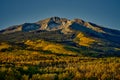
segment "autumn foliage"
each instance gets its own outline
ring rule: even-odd
[[[0,47],[1,47],[0,52],[0,80],[119,80],[120,78],[120,58],[116,57],[100,58],[85,57],[77,55],[75,54],[79,54],[79,53],[63,48],[66,47],[57,43],[54,43],[41,40],[35,41],[27,40],[20,44],[21,43],[12,44],[2,43]],[[17,46],[16,45],[16,44],[20,46],[19,47]]]

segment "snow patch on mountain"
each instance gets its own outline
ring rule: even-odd
[[[52,28],[60,26],[60,24],[53,22],[52,22],[47,25],[49,26],[47,27]]]
[[[41,27],[39,25],[32,23],[25,23],[24,25],[23,23],[22,31],[28,32],[31,31],[37,30]]]

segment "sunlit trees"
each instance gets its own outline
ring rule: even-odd
[[[43,75],[37,74],[33,74],[31,79],[29,80],[55,80],[56,76],[56,74],[41,74]]]
[[[29,76],[24,74],[24,76],[23,74],[21,79],[24,80],[29,80]]]
[[[75,42],[80,45],[82,46],[86,46],[89,47],[90,45],[91,44],[95,42],[96,42],[96,40],[92,38],[87,37],[87,36],[82,33],[79,33],[74,40],[74,42]]]

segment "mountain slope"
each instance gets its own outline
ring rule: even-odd
[[[19,25],[13,26],[6,29],[0,31],[0,40],[1,44],[3,42],[10,44],[17,43],[21,43],[25,45],[27,44],[25,43],[29,40],[36,43],[39,40],[47,41],[50,43],[44,49],[42,48],[40,49],[47,51],[51,51],[52,53],[56,53],[54,50],[60,53],[69,52],[64,54],[69,54],[74,53],[78,55],[91,56],[97,57],[108,56],[120,56],[120,31],[118,30],[116,30],[105,28],[90,22],[86,22],[80,19],[69,20],[65,18],[53,17],[52,17],[33,23],[26,23]],[[52,44],[50,44],[51,42],[55,44],[57,43],[58,45],[56,46]],[[56,48],[56,49],[53,48],[57,47]],[[73,50],[72,51],[72,52],[69,51]],[[28,46],[30,46],[29,44]],[[60,46],[61,44],[61,48]],[[33,47],[35,47],[34,45]],[[37,44],[36,45],[37,47]]]

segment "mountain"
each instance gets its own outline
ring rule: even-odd
[[[35,47],[37,46],[37,41],[38,42],[42,44],[42,43],[38,41],[41,40],[45,41],[43,45],[45,45],[45,46],[41,46],[43,51],[51,51],[51,53],[64,53],[64,50],[66,53],[64,54],[75,53],[75,55],[79,55],[96,57],[115,56],[120,56],[120,31],[103,27],[90,22],[87,22],[81,19],[77,19],[71,20],[64,18],[56,17],[52,17],[33,23],[26,23],[19,25],[12,26],[7,28],[0,31],[0,40],[1,44],[3,42],[8,44],[12,46],[14,44],[19,47],[25,46],[25,45]],[[47,48],[45,48],[46,45],[44,44],[52,45],[51,47]],[[57,43],[58,46],[61,46],[56,49],[56,50],[54,49]],[[30,45],[29,42],[32,43],[36,44],[36,45]],[[23,44],[22,45],[18,45],[18,43],[21,44]],[[1,50],[2,52],[2,49]]]

